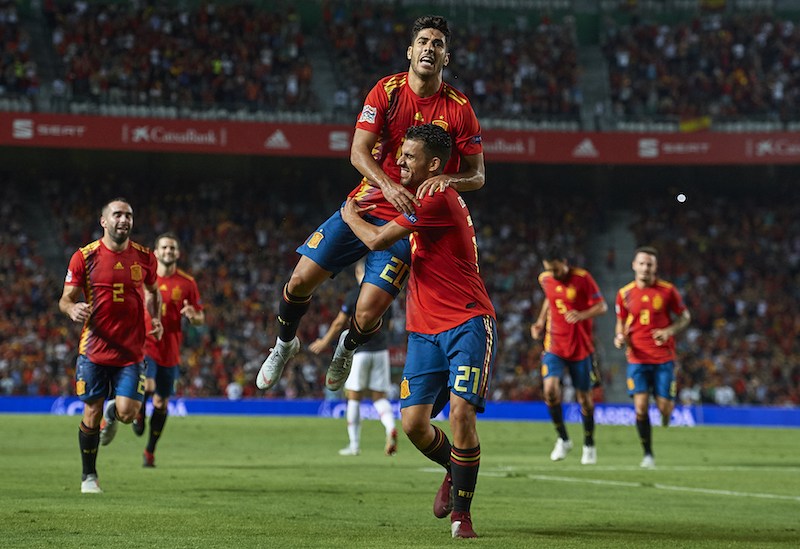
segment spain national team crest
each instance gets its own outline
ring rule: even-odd
[[[570,287],[572,286],[566,288],[566,298],[570,301],[574,301],[576,297],[577,293],[575,289],[576,288]]]
[[[659,297],[658,294],[653,300],[653,306],[654,310],[659,310],[662,308],[663,304],[663,300],[660,295]]]
[[[141,281],[143,279],[141,265],[135,264],[130,267],[131,271],[131,280],[135,282]]]
[[[449,127],[449,123],[444,120],[436,120],[432,121],[432,124],[436,125],[447,131]]]
[[[316,249],[324,237],[324,236],[321,232],[317,231],[311,235],[308,240],[306,245],[312,249]]]
[[[77,381],[76,384],[76,394],[79,396],[85,394],[86,382],[84,381]]]
[[[401,384],[400,398],[405,399],[409,397],[410,395],[409,381],[405,378],[404,378]]]
[[[176,302],[180,302],[182,297],[182,292],[180,288],[176,287],[172,289],[171,295],[171,299]]]

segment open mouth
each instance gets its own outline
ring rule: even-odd
[[[433,56],[422,56],[420,59],[420,64],[427,67],[432,68],[435,66],[435,60]]]

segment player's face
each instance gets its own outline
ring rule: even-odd
[[[414,39],[413,43],[408,47],[407,56],[410,62],[410,70],[424,80],[441,75],[444,66],[449,63],[449,55],[445,41],[445,37],[442,32],[434,29],[422,29]]]
[[[154,253],[159,263],[167,267],[172,267],[180,256],[180,253],[177,241],[170,238],[161,238],[158,242],[158,244]]]
[[[657,269],[657,261],[654,255],[643,252],[639,252],[635,257],[632,266],[635,273],[635,279],[648,285],[654,282]]]
[[[555,260],[551,261],[543,261],[543,265],[545,269],[552,272],[555,279],[560,280],[565,279],[569,271],[568,265],[565,261],[561,260]]]
[[[101,225],[106,233],[115,243],[120,244],[124,243],[129,237],[133,227],[133,214],[131,206],[124,202],[116,201],[110,203],[106,208],[104,213],[100,220]]]
[[[401,154],[397,162],[401,169],[400,172],[401,184],[408,187],[415,188],[421,183],[430,177],[429,163],[424,152],[422,141],[416,140],[405,140],[402,146]]]

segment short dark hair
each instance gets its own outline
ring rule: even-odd
[[[412,43],[415,41],[419,33],[424,29],[431,28],[442,32],[445,38],[445,46],[448,50],[451,42],[451,32],[447,21],[444,17],[436,15],[425,15],[415,20],[412,29]]]
[[[177,245],[177,249],[180,250],[181,246],[180,240],[175,233],[171,231],[166,232],[161,234],[155,238],[154,249],[157,249],[159,244],[160,240],[166,238],[175,240]]]
[[[655,247],[651,246],[642,246],[635,249],[634,257],[640,253],[645,253],[654,256],[658,260],[658,251]]]
[[[425,125],[412,126],[407,129],[405,136],[405,140],[415,140],[423,142],[423,150],[430,160],[435,157],[440,158],[442,166],[446,165],[452,153],[452,141],[448,132],[441,127],[435,124],[423,124]]]
[[[117,197],[110,200],[103,205],[101,209],[101,217],[104,217],[106,214],[106,212],[111,203],[116,202],[122,202],[127,204],[131,207],[131,211],[134,211],[130,203],[126,198],[122,197]]]
[[[558,261],[565,261],[566,257],[563,249],[560,245],[556,244],[550,244],[545,250],[542,256],[542,260],[547,262]]]

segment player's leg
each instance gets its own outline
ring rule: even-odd
[[[146,424],[146,409],[147,403],[155,391],[156,385],[156,370],[157,366],[154,360],[147,356],[145,358],[146,371],[145,376],[145,396],[138,414],[132,424],[133,431],[138,436],[142,436],[145,430]]]
[[[157,443],[162,435],[168,416],[168,403],[170,398],[176,394],[179,371],[178,366],[168,367],[163,367],[157,364],[156,368],[154,393],[153,396],[153,410],[150,422],[150,432],[148,442],[145,450],[143,454],[143,467],[155,467],[155,459],[154,454]]]
[[[107,369],[91,362],[83,355],[79,355],[76,364],[76,393],[80,400],[84,402],[84,409],[82,421],[79,428],[79,447],[81,452],[82,466],[82,476],[81,489],[82,493],[102,493],[103,490],[99,487],[96,466],[97,454],[100,443],[100,429],[103,413],[103,407],[105,399],[108,395],[109,379]]]
[[[648,365],[629,363],[627,367],[627,384],[629,396],[633,398],[636,417],[636,424],[638,435],[644,451],[644,457],[639,466],[650,468],[654,467],[654,457],[652,451],[651,425],[648,412],[650,391],[653,385],[652,367]]]
[[[120,423],[131,424],[141,407],[145,391],[145,363],[143,361],[138,363],[123,367],[108,367],[110,383],[116,394],[113,400],[109,400],[104,412],[100,430],[100,445],[108,445],[114,438]]]
[[[347,429],[349,440],[349,446],[339,451],[339,455],[360,455],[360,445],[362,418],[360,411],[361,402],[363,398],[364,391],[367,387],[367,381],[366,377],[367,373],[366,364],[370,353],[364,352],[358,352],[354,357],[352,371],[346,382],[344,387],[347,398],[347,407],[346,411]]]
[[[674,409],[677,392],[677,385],[674,373],[674,360],[669,362],[655,366],[654,392],[656,396],[656,403],[661,413],[661,420],[662,426],[668,426],[672,412]]]
[[[451,520],[452,537],[476,537],[472,524],[470,510],[477,480],[481,454],[481,450],[476,425],[476,414],[485,409],[495,352],[496,332],[493,319],[488,316],[473,317],[463,324],[440,335],[440,344],[445,355],[449,360],[449,377],[448,384],[451,388],[450,405],[450,422],[453,438],[451,453],[451,470],[454,498]]]
[[[383,316],[404,285],[409,275],[410,246],[407,238],[399,241],[386,250],[370,252],[365,260],[365,272],[356,306],[355,314],[351,317],[350,328],[341,335],[330,366],[326,375],[326,386],[333,391],[338,390],[344,383],[348,375],[355,349],[369,341],[381,327]]]
[[[584,429],[584,442],[581,460],[581,464],[596,464],[597,458],[594,436],[594,403],[592,390],[595,378],[593,360],[591,354],[583,360],[570,363],[570,372],[576,392],[577,399],[581,407],[582,421]]]
[[[368,386],[372,393],[373,404],[385,429],[386,437],[385,454],[389,456],[395,455],[397,448],[397,432],[395,424],[394,411],[391,404],[387,399],[386,395],[390,387],[390,355],[388,349],[370,352]]]
[[[287,362],[299,351],[300,343],[296,335],[300,321],[308,310],[313,291],[328,278],[334,276],[366,254],[368,250],[343,221],[338,210],[327,220],[296,250],[301,256],[288,282],[282,289],[278,315],[279,331],[275,346],[265,360],[256,378],[256,384],[259,389],[269,389],[277,383]]]
[[[567,362],[554,354],[547,352],[542,356],[542,371],[544,396],[551,419],[558,434],[558,438],[550,456],[553,461],[563,460],[574,445],[568,435],[563,419],[563,412],[561,402],[560,388],[561,378]]]

